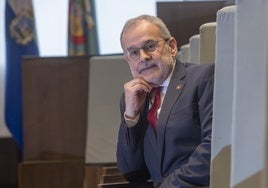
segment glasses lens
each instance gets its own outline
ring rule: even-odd
[[[156,50],[158,43],[158,41],[150,41],[143,46],[143,50],[146,52],[154,52]]]
[[[129,49],[127,52],[127,57],[128,59],[133,61],[138,59],[140,56],[140,49],[138,48],[132,48],[134,49]]]

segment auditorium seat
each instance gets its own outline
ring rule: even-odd
[[[124,60],[123,55],[113,55],[109,56],[96,56],[91,58],[89,72],[89,84],[88,91],[89,95],[88,100],[88,111],[87,132],[85,169],[86,179],[86,188],[95,188],[100,182],[101,178],[106,178],[123,179],[122,175],[117,171],[118,173],[104,175],[102,169],[107,167],[116,168],[116,148],[119,125],[120,125],[120,110],[119,105],[124,83],[133,78],[132,77],[127,62]],[[95,171],[95,180],[91,176]]]
[[[231,152],[232,121],[233,115],[232,110],[233,98],[234,76],[234,35],[235,29],[234,25],[235,17],[235,6],[229,6],[223,8],[217,12],[216,45],[215,79],[214,92],[213,116],[212,141],[212,157],[211,180],[211,187],[224,187],[228,188],[230,185]]]
[[[195,36],[194,34],[191,38],[190,36],[189,43],[189,61],[190,63],[199,64],[199,50],[200,36],[201,35],[197,34]]]
[[[189,61],[189,44],[186,44],[181,46],[177,55],[177,57],[180,61],[184,63],[188,63]]]
[[[268,5],[267,1],[261,0],[236,0],[237,7],[235,25],[235,43],[234,92],[233,126],[232,145],[232,150],[231,187],[238,188],[246,188],[250,187],[259,188],[267,188],[268,182],[267,176],[268,168],[268,121],[268,67],[268,17],[267,15]]]
[[[215,55],[216,37],[216,22],[211,22],[203,24],[200,27],[200,39],[199,64],[204,64],[215,63]]]

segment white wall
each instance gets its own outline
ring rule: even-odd
[[[127,19],[132,18],[130,17],[135,17],[141,14],[147,14],[156,15],[156,5],[155,0],[100,0],[95,1],[96,5],[97,19],[97,26],[99,42],[99,48],[101,54],[122,53],[120,42],[120,33],[123,26]]]
[[[0,137],[6,137],[11,135],[6,127],[4,119],[4,86],[5,68],[5,42],[4,37],[5,39],[4,32],[4,20],[5,16],[4,15],[5,1],[0,1]]]
[[[41,56],[63,56],[67,55],[67,41],[68,35],[67,31],[68,27],[67,25],[68,21],[68,0],[32,0],[34,8],[35,18],[35,22],[36,26],[39,50]]]
[[[5,28],[4,29],[5,24],[4,26],[5,20],[4,22],[5,15],[4,17],[5,10],[4,12],[5,8],[5,1],[1,0],[3,1],[0,1],[0,67],[1,69],[4,65],[5,57],[5,47],[4,49],[5,45],[4,34],[4,30]]]

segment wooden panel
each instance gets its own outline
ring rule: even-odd
[[[118,170],[117,166],[109,166],[107,167],[103,167],[102,169],[102,173],[103,175],[107,175],[110,174],[111,175],[116,174],[120,174],[119,169]]]
[[[63,159],[84,158],[85,154],[85,146],[87,111],[88,81],[89,57],[51,57],[47,58],[24,58],[22,66],[23,80],[23,114],[24,122],[24,161],[33,160],[48,160]]]
[[[126,182],[126,181],[122,174],[110,174],[108,175],[102,175],[100,181],[102,183],[107,183],[122,182]]]
[[[113,163],[109,163],[107,164],[92,164],[88,165],[88,163],[85,167],[85,188],[96,188],[100,182],[102,175],[107,171],[102,169],[105,169],[107,167],[113,167],[116,165]]]
[[[199,27],[203,24],[207,22],[216,22],[216,12],[223,7],[226,3],[226,1],[208,1],[206,2],[157,2],[157,16],[161,18],[165,22],[171,33],[178,41],[178,47],[188,43],[191,36],[199,33]]]
[[[153,188],[153,185],[152,180],[142,184],[135,184],[127,182],[117,168],[114,163],[110,163],[108,164],[96,164],[86,165],[85,170],[85,184],[84,188],[97,188],[95,187],[104,188]]]
[[[153,188],[153,184],[152,182],[148,182],[143,184],[135,184],[124,182],[119,182],[115,183],[108,183],[100,184],[99,183],[98,188]]]
[[[17,146],[12,138],[1,138],[0,141],[0,187],[7,188],[17,188],[18,177],[17,176],[18,171],[17,168],[18,163],[21,159],[21,155],[18,146]]]
[[[84,160],[70,160],[68,161],[42,161],[28,162],[24,162],[19,165],[19,188],[83,188],[84,168]]]
[[[99,182],[100,182],[100,178],[102,173],[102,166],[92,165],[87,165],[85,168],[85,188],[96,188]]]

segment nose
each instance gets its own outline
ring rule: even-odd
[[[147,60],[151,59],[151,54],[145,51],[143,50],[145,49],[140,49],[140,60]]]

